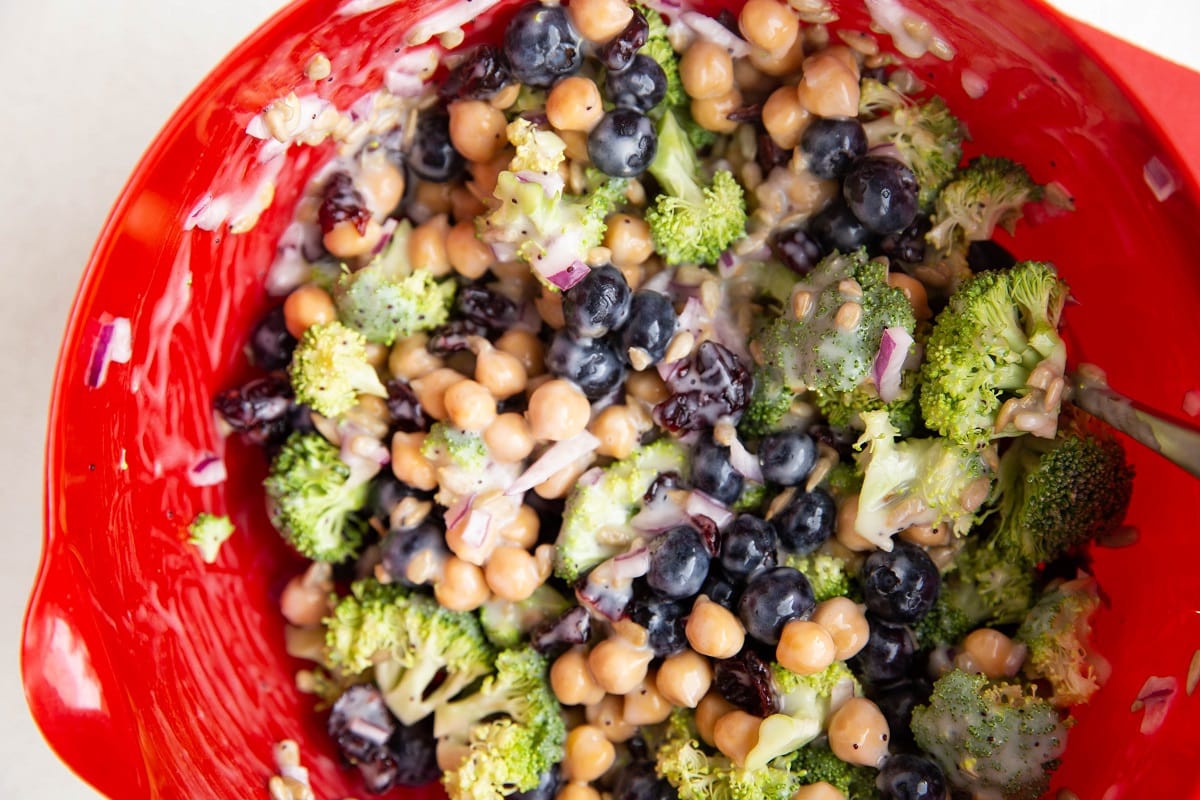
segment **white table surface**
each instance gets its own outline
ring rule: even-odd
[[[81,800],[99,797],[60,764],[42,740],[29,715],[19,680],[18,651],[21,617],[40,554],[42,452],[49,387],[60,336],[80,272],[109,207],[138,158],[171,111],[226,51],[283,3],[279,0],[44,0],[38,3],[0,0],[0,67],[7,144],[1,150],[0,228],[9,287],[0,317],[0,429],[7,457],[0,459],[0,506],[5,554],[0,566],[0,798]],[[1193,33],[1200,29],[1200,5],[1193,0],[1139,0],[1135,17],[1127,0],[1054,0],[1061,9],[1185,65],[1200,69],[1200,48]]]

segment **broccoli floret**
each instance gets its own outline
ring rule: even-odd
[[[870,79],[862,81],[860,96],[860,114],[889,113],[864,125],[869,146],[892,144],[900,160],[911,168],[918,182],[920,207],[927,211],[933,208],[935,199],[952,178],[962,158],[962,144],[965,132],[961,123],[947,108],[941,98],[935,97],[922,103],[917,103],[896,90]]]
[[[369,579],[355,583],[350,594],[340,599],[325,624],[329,663],[344,673],[359,673],[374,664],[376,680],[391,711],[406,725],[414,724],[491,672],[493,654],[474,615],[445,609],[435,600]]]
[[[942,251],[964,248],[968,242],[990,240],[998,226],[1012,233],[1016,222],[1021,218],[1023,205],[1041,198],[1041,188],[1034,183],[1023,166],[1005,158],[981,156],[971,160],[938,194],[932,220],[934,224],[926,240]]]
[[[847,696],[862,694],[860,685],[844,662],[835,662],[822,672],[812,675],[799,675],[777,664],[772,665],[774,688],[778,695],[780,711],[765,718],[759,726],[757,742],[747,755],[743,766],[749,770],[760,769],[778,758],[793,753],[818,737],[828,722],[835,694],[843,693]]]
[[[797,569],[807,577],[812,587],[816,602],[822,602],[833,597],[849,595],[852,589],[851,578],[847,571],[847,562],[839,557],[818,552],[803,556],[787,554],[784,559],[785,565]]]
[[[339,450],[318,434],[294,432],[286,441],[273,461],[264,485],[269,503],[269,515],[274,526],[290,544],[305,556],[318,561],[337,563],[357,555],[367,525],[365,519],[357,513],[367,502],[369,486],[368,478],[356,474],[339,458]]]
[[[657,179],[663,190],[645,213],[655,247],[668,264],[693,263],[712,264],[732,242],[744,235],[747,217],[743,188],[728,170],[717,170],[710,183],[704,179],[695,149],[674,113],[667,111],[658,123],[658,151],[648,170]]]
[[[430,330],[444,323],[448,316],[457,285],[453,280],[438,281],[426,270],[411,270],[407,255],[411,224],[406,220],[399,224],[384,252],[362,269],[344,274],[338,281],[334,294],[340,320],[363,335],[369,341],[391,346],[397,337],[405,337],[419,331]]]
[[[864,413],[865,431],[856,446],[863,450],[858,460],[864,474],[854,531],[883,549],[891,550],[891,536],[912,525],[936,525],[949,522],[956,534],[965,534],[977,520],[977,511],[986,499],[992,475],[982,454],[940,438],[895,440],[898,433],[884,410]]]
[[[434,714],[434,734],[440,739],[465,745],[468,750],[463,761],[444,775],[443,782],[452,800],[496,800],[515,791],[527,791],[536,787],[545,772],[562,760],[565,726],[560,707],[548,683],[546,659],[527,647],[502,651],[495,660],[495,673],[487,678],[477,692],[438,707]]]
[[[338,321],[311,325],[302,336],[294,351],[290,369],[290,376],[297,401],[310,406],[325,417],[337,417],[348,411],[355,405],[359,394],[368,394],[386,398],[387,393],[374,368],[368,361],[365,336]]]
[[[995,546],[1010,556],[1034,564],[1052,560],[1118,527],[1123,521],[1132,493],[1133,468],[1126,462],[1123,446],[1110,436],[1081,430],[1070,430],[1052,440],[1024,437],[1014,442],[1001,458],[995,495],[998,518],[993,538]]]
[[[797,752],[791,766],[792,771],[798,776],[801,785],[823,782],[830,784],[841,792],[849,800],[876,800],[881,796],[875,785],[878,771],[869,767],[857,766],[841,760],[826,747],[810,744]]]
[[[683,88],[679,72],[679,56],[675,51],[667,35],[667,27],[660,13],[643,5],[637,5],[648,24],[647,41],[638,52],[653,59],[662,69],[666,78],[666,93],[659,107],[674,109],[689,106],[690,99]]]
[[[222,545],[236,530],[228,516],[219,516],[204,512],[200,512],[194,519],[189,528],[189,543],[197,547],[204,561],[209,564],[215,563]]]
[[[777,758],[759,769],[741,768],[724,755],[708,753],[697,740],[692,711],[678,708],[672,715],[665,740],[655,751],[657,773],[675,788],[681,800],[789,800],[801,783],[797,775],[789,769],[790,757]]]
[[[488,449],[480,433],[462,430],[448,423],[440,422],[434,424],[425,438],[421,448],[421,454],[432,462],[448,461],[465,470],[481,470],[488,459]]]
[[[778,371],[763,367],[757,367],[754,372],[751,397],[738,426],[739,433],[749,437],[762,436],[780,429],[792,406],[796,394],[785,385]]]
[[[767,485],[746,481],[741,494],[732,507],[732,510],[739,513],[756,512],[760,510],[768,498]]]
[[[824,485],[836,499],[841,500],[857,495],[862,491],[863,475],[854,463],[840,462],[830,469],[823,481]]]
[[[625,180],[613,179],[586,197],[565,194],[565,183],[557,170],[565,158],[565,143],[554,133],[537,129],[526,119],[517,119],[508,125],[508,138],[517,148],[508,170],[499,173],[494,194],[495,208],[479,222],[479,237],[492,245],[499,259],[519,258],[530,264],[535,274],[546,285],[557,290],[574,284],[582,267],[580,257],[601,243],[606,228],[605,217],[612,211],[626,184]]]
[[[554,620],[570,609],[573,603],[549,585],[543,584],[536,589],[531,596],[520,602],[511,602],[493,598],[479,609],[479,618],[485,634],[492,644],[502,648],[516,647],[529,633],[540,625]]]
[[[865,381],[850,391],[830,391],[818,390],[813,393],[815,405],[831,426],[845,430],[862,430],[864,426],[861,415],[866,412],[885,410],[892,424],[904,438],[910,436],[921,427],[919,402],[916,391],[918,374],[916,370],[905,370],[902,374],[899,397],[886,403],[880,398],[872,381]]]
[[[1093,649],[1091,641],[1091,618],[1100,606],[1100,596],[1096,582],[1092,577],[1084,575],[1076,579],[1057,585],[1043,594],[1019,628],[1016,638],[1028,646],[1028,655],[1024,665],[1025,673],[1032,678],[1047,680],[1053,691],[1052,702],[1059,707],[1068,707],[1088,702],[1111,672],[1107,661]]]
[[[810,294],[809,310],[802,319],[795,318],[790,309],[788,316],[773,320],[764,327],[757,337],[764,366],[777,371],[786,386],[793,390],[813,389],[831,392],[852,392],[868,377],[880,349],[884,331],[889,328],[902,328],[911,335],[916,325],[912,309],[902,291],[887,285],[887,265],[877,261],[868,261],[864,250],[847,255],[835,252],[820,262],[807,278],[796,285],[795,291]],[[850,302],[857,303],[859,314],[853,326],[847,326],[845,309]]]
[[[580,575],[605,560],[619,553],[632,542],[636,534],[629,524],[647,490],[658,475],[665,472],[683,473],[687,462],[685,450],[673,440],[664,438],[639,448],[625,458],[611,464],[593,481],[581,480],[567,499],[563,514],[563,521],[556,545],[556,575],[572,584]]]
[[[1021,418],[1021,414],[999,414],[1006,400],[1038,395],[1028,383],[1035,370],[1061,376],[1066,360],[1065,346],[1057,330],[1068,290],[1051,265],[1024,261],[1007,270],[981,273],[968,280],[952,295],[948,306],[936,319],[927,346],[920,376],[920,406],[927,427],[967,447],[981,447],[994,438],[1024,433],[1004,417]]]
[[[935,681],[929,704],[915,708],[912,715],[912,730],[917,744],[939,763],[951,785],[966,792],[989,796],[1002,796],[1009,800],[1035,800],[1047,790],[1050,775],[1066,745],[1066,730],[1053,705],[1038,696],[1033,688],[1018,684],[990,683],[985,676],[953,670]]]

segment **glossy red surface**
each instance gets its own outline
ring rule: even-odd
[[[270,100],[302,84],[302,66],[318,49],[332,56],[337,80],[318,89],[345,106],[381,79],[374,54],[391,54],[416,14],[417,2],[404,2],[361,17],[338,17],[333,0],[306,0],[290,6],[236,49],[187,100],[151,147],[117,203],[83,278],[60,355],[47,445],[45,554],[28,610],[22,656],[26,694],[35,717],[53,747],[76,773],[113,799],[264,797],[273,741],[298,738],[319,797],[333,800],[361,793],[323,735],[323,719],[291,684],[297,664],[285,655],[276,601],[283,583],[301,567],[266,522],[259,485],[265,466],[260,456],[218,436],[209,408],[212,394],[244,377],[241,351],[249,326],[270,303],[260,286],[298,191],[328,150],[293,151],[272,207],[248,235],[184,231],[181,223],[198,198],[253,173],[254,144],[242,133],[248,120]],[[1017,254],[1060,264],[1079,301],[1068,318],[1077,357],[1106,365],[1113,385],[1147,403],[1176,413],[1187,390],[1198,387],[1200,273],[1194,267],[1199,194],[1164,139],[1107,73],[1043,6],[1018,0],[908,1],[946,34],[961,56],[951,65],[925,57],[917,69],[967,122],[974,137],[970,151],[1017,157],[1040,182],[1060,181],[1078,201],[1076,213],[1026,223],[1012,246]],[[1200,797],[1200,697],[1178,696],[1160,732],[1143,737],[1129,705],[1148,674],[1183,677],[1200,637],[1200,571],[1196,566],[1193,531],[1200,508],[1200,485],[1146,452],[1132,451],[1140,473],[1131,518],[1143,531],[1136,548],[1098,553],[1095,567],[1111,601],[1096,626],[1100,648],[1113,660],[1114,677],[1092,706],[1079,712],[1066,761],[1055,782],[1085,799]],[[83,377],[101,316],[130,317],[134,354],[129,364],[113,364],[102,387],[86,388]],[[185,525],[201,510],[231,514],[239,532],[208,567],[185,541]],[[229,482],[201,489],[187,482],[187,468],[204,451],[224,456]],[[1143,180],[1143,166],[1153,157],[1173,173],[1180,189],[1159,203]],[[988,81],[982,100],[968,100],[954,71],[966,66]],[[864,24],[858,0],[837,3],[849,25]]]

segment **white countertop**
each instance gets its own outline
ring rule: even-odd
[[[0,467],[0,507],[7,541],[0,567],[0,757],[0,798],[74,800],[99,797],[59,763],[40,737],[27,711],[19,679],[18,652],[21,618],[40,553],[42,451],[50,381],[61,334],[80,273],[110,205],[145,147],[177,104],[221,56],[283,3],[278,0],[43,0],[39,3],[0,2],[0,63],[7,119],[0,198],[0,241],[4,242],[10,286],[0,316],[0,386],[8,386],[0,403],[0,436],[7,454]],[[1054,0],[1061,9],[1186,65],[1200,70],[1200,47],[1194,35],[1200,28],[1200,3],[1184,0]]]

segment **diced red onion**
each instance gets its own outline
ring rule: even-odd
[[[599,439],[586,430],[569,439],[556,443],[548,449],[509,486],[505,495],[518,495],[540,484],[586,455],[596,450],[600,443]]]
[[[1144,714],[1139,730],[1142,734],[1149,735],[1157,732],[1164,722],[1167,713],[1178,691],[1178,680],[1173,676],[1163,677],[1151,676],[1146,681],[1138,695],[1137,702],[1141,704]]]
[[[653,291],[662,294],[666,294],[670,288],[672,276],[672,270],[668,269],[664,269],[653,276],[639,287],[639,291]]]
[[[891,402],[899,396],[904,362],[907,357],[909,347],[913,344],[913,337],[903,327],[888,327],[883,333],[879,351],[873,364],[872,373],[880,399],[886,402]]]
[[[380,227],[381,235],[378,241],[372,250],[370,255],[375,256],[384,251],[391,242],[398,224],[396,218],[390,218]]]
[[[633,517],[630,522],[631,526],[640,531],[647,533],[659,533],[681,525],[687,524],[689,520],[688,516],[676,502],[664,501],[646,506]]]
[[[231,204],[229,198],[225,196],[216,196],[211,193],[206,193],[193,207],[185,219],[183,227],[185,231],[195,228],[208,231],[214,231],[222,224],[229,214]]]
[[[582,606],[587,607],[592,613],[615,622],[622,618],[632,596],[633,592],[633,585],[631,581],[618,588],[602,585],[589,579],[576,589],[576,596]]]
[[[557,172],[539,172],[531,170],[522,170],[515,173],[518,182],[528,184],[532,183],[541,186],[547,197],[555,197],[561,194],[565,187],[565,183],[561,175]]]
[[[293,221],[285,230],[278,241],[275,258],[269,270],[265,283],[266,290],[272,297],[284,296],[308,280],[312,269],[306,254],[310,241],[320,229],[316,226]]]
[[[470,494],[460,499],[448,508],[445,515],[445,522],[447,529],[455,527],[460,524],[469,512],[475,498],[475,494]]]
[[[612,576],[619,580],[631,580],[643,576],[649,571],[650,563],[649,549],[643,546],[629,552],[617,556],[612,559]]]
[[[735,58],[747,57],[750,53],[750,47],[748,43],[729,30],[717,20],[705,14],[688,10],[681,12],[681,20],[701,37],[725,49]]]
[[[1146,184],[1159,202],[1163,202],[1178,190],[1179,184],[1172,173],[1157,156],[1153,156],[1145,164],[1143,170],[1143,177]]]
[[[85,385],[91,388],[99,388],[105,382],[109,364],[113,362],[120,363],[128,363],[132,357],[131,327],[129,318],[123,317],[111,317],[106,314],[101,317],[96,338],[84,377]]]
[[[693,490],[690,494],[684,510],[690,515],[701,515],[712,519],[719,529],[724,529],[733,521],[735,514],[723,505],[699,490]]]
[[[566,291],[583,280],[590,271],[590,267],[580,260],[575,260],[565,269],[546,276],[548,281],[561,290]]]
[[[487,539],[493,515],[483,509],[471,508],[466,517],[466,521],[461,536],[463,543],[472,548],[481,547]]]
[[[206,453],[189,468],[187,479],[191,485],[200,487],[217,485],[227,480],[227,470],[222,460],[214,454]]]
[[[593,467],[585,472],[579,479],[577,483],[581,486],[595,486],[603,479],[604,470],[598,467]]]
[[[730,465],[745,478],[756,483],[763,483],[763,476],[758,457],[748,451],[736,436],[729,442],[730,454]]]

